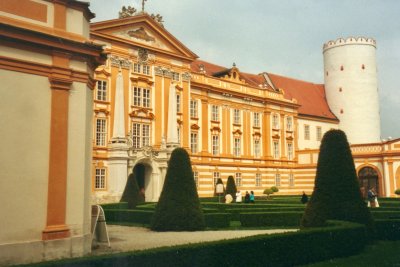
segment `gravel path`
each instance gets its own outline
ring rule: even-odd
[[[127,251],[143,250],[152,248],[170,246],[192,243],[197,243],[228,239],[238,238],[256,235],[298,231],[293,229],[256,230],[205,231],[191,232],[154,232],[146,228],[140,227],[134,227],[111,225],[107,226],[110,239],[111,247],[109,248],[106,243],[98,243],[95,249],[92,250],[92,255],[97,255],[122,252]]]

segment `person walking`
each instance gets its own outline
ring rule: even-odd
[[[242,201],[242,195],[239,189],[236,194],[236,203],[241,203]]]
[[[250,193],[249,195],[248,191],[246,191],[245,198],[245,203],[249,203],[250,201]]]
[[[252,202],[254,205],[255,201],[255,196],[253,191],[251,191],[250,194],[249,199],[251,204]]]

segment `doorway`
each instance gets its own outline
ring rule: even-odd
[[[362,190],[363,196],[366,197],[369,189],[375,188],[376,193],[379,197],[379,189],[378,174],[374,168],[370,167],[363,167],[358,173],[359,183]]]
[[[153,196],[153,191],[150,185],[151,181],[151,179],[152,167],[146,164],[141,163],[137,163],[133,169],[133,172],[137,182],[139,189],[140,193],[144,195],[145,201],[149,201]]]

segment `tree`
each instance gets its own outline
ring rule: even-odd
[[[226,193],[226,194],[230,194],[235,201],[236,197],[237,189],[233,176],[229,176],[227,180]]]
[[[163,188],[152,219],[151,229],[157,231],[192,231],[201,230],[205,228],[204,216],[200,204],[196,188],[189,156],[185,149],[181,148],[177,148],[173,150],[170,158]]]
[[[335,220],[342,220],[356,222],[367,225],[371,230],[373,222],[370,212],[362,198],[357,177],[354,163],[349,144],[344,132],[340,130],[329,130],[324,136],[321,143],[314,189],[311,197],[307,205],[301,221],[302,227],[316,227],[324,225],[326,220],[330,219]]]
[[[268,199],[270,195],[274,193],[271,188],[268,188],[264,190],[263,193],[264,194],[268,195],[267,196]]]
[[[131,209],[135,208],[138,204],[144,203],[144,198],[143,194],[140,193],[139,187],[135,176],[132,172],[128,177],[126,185],[120,201],[121,202],[127,202],[128,204],[128,208]]]
[[[398,189],[396,189],[394,193],[397,195],[400,195],[400,188]]]

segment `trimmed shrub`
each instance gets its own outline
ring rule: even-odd
[[[314,190],[305,210],[301,223],[302,227],[316,227],[324,225],[327,219],[356,222],[367,225],[372,232],[373,226],[373,220],[368,208],[362,198],[357,177],[353,159],[348,141],[344,132],[340,130],[329,130],[324,136],[321,143],[316,176]]]
[[[271,189],[273,193],[279,192],[279,191],[278,187],[274,186],[272,186]]]
[[[150,224],[154,211],[134,210],[127,209],[123,210],[123,209],[119,210],[113,209],[105,209],[104,211],[105,213],[106,221],[112,223],[131,223],[146,224]]]
[[[298,227],[300,224],[300,220],[304,212],[289,211],[287,212],[270,212],[248,213],[240,213],[240,221],[242,226],[247,227],[273,226],[278,226],[276,227],[285,226],[294,226]]]
[[[163,188],[157,205],[155,211],[151,225],[151,229],[157,231],[191,231],[202,230],[205,226],[204,217],[199,200],[189,156],[186,150],[182,148],[177,148],[173,150],[170,158]]]
[[[396,189],[394,193],[397,195],[400,195],[400,188],[398,189]]]
[[[139,251],[105,255],[100,256],[59,261],[50,262],[48,266],[62,266],[66,267],[79,266],[158,266],[169,267],[194,266],[198,267],[219,266],[296,266],[338,257],[344,257],[359,253],[365,246],[367,241],[364,226],[359,224],[340,222],[335,222],[335,224],[325,228],[316,228],[298,232],[269,235],[261,235],[243,238],[169,247]]]
[[[270,188],[268,188],[264,190],[263,193],[264,194],[268,195],[266,196],[268,197],[272,194],[274,193],[272,189]]]
[[[389,220],[391,219],[385,220],[380,219],[374,221],[375,223],[376,235],[376,239],[381,240],[400,240],[400,219],[395,219]]]
[[[104,210],[107,209],[128,209],[128,203],[124,202],[120,202],[118,203],[113,203],[101,204],[101,206]]]
[[[206,226],[212,228],[222,228],[229,227],[230,225],[230,214],[226,213],[205,213],[204,215]]]
[[[226,193],[231,195],[235,203],[236,198],[237,188],[233,176],[229,176],[227,180]]]
[[[135,177],[134,173],[131,173],[128,177],[126,185],[120,201],[121,202],[127,202],[128,204],[128,208],[131,209],[135,208],[138,204],[144,203],[145,199],[144,200],[144,195],[140,193],[140,192],[136,177]]]

